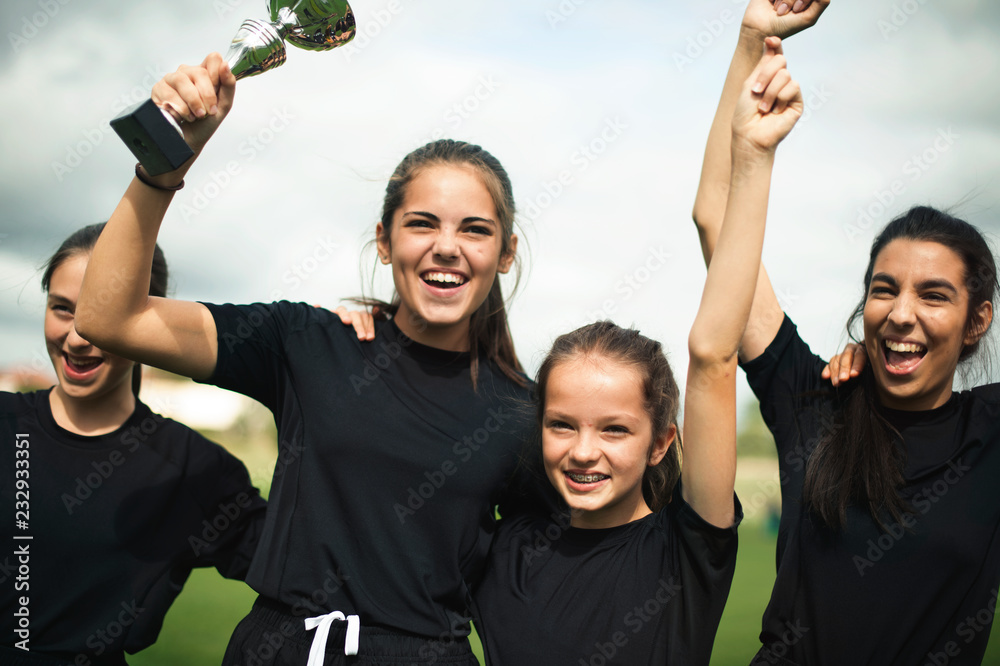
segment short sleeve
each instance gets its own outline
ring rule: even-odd
[[[273,410],[278,400],[277,391],[285,365],[284,341],[287,334],[289,313],[294,310],[294,305],[286,302],[268,304],[234,305],[205,304],[214,318],[217,330],[218,350],[216,366],[211,376],[202,382],[238,392],[253,398]]]
[[[760,356],[740,365],[746,372],[749,385],[760,402],[761,415],[774,436],[780,454],[784,445],[791,445],[799,440],[797,415],[805,408],[814,409],[835,396],[836,390],[820,376],[825,363],[820,357],[816,356],[799,336],[796,327],[786,315],[777,334],[772,342]],[[827,415],[832,418],[832,411]]]
[[[737,549],[737,529],[743,518],[743,510],[738,498],[734,492],[734,517],[733,524],[724,528],[716,526],[703,519],[683,498],[680,480],[674,490],[671,503],[661,511],[665,520],[669,518],[671,527],[679,538],[682,557],[701,571],[699,575],[710,581],[712,585],[724,582],[727,588],[730,583],[734,572]]]
[[[199,523],[187,541],[195,560],[192,566],[201,567],[214,566],[224,577],[241,580],[245,578],[260,539],[266,510],[266,502],[252,483],[248,472],[243,463],[219,445],[190,430],[190,451],[184,472],[186,484],[200,510]]]

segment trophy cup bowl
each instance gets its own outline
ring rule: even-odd
[[[356,34],[356,24],[353,12],[347,0],[269,0],[270,21],[248,19],[243,22],[233,39],[225,59],[237,80],[256,75],[282,65],[286,59],[286,41],[299,49],[318,51],[330,50],[348,43]],[[184,139],[180,127],[171,115],[160,108],[150,99],[131,107],[110,122],[111,126],[132,152],[148,174],[153,176],[175,170],[194,155]]]

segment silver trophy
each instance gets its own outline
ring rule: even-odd
[[[256,19],[246,19],[234,37],[225,59],[237,80],[256,75],[282,65],[286,59],[285,41],[304,50],[325,51],[347,44],[356,34],[355,18],[347,0],[269,0],[270,22]],[[150,99],[125,110],[110,122],[111,126],[130,149],[148,174],[153,176],[175,170],[193,156],[193,152],[184,140],[178,124],[167,112],[162,110]]]

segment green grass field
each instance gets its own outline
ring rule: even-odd
[[[128,660],[134,666],[195,666],[219,664],[232,629],[249,609],[256,595],[243,584],[223,579],[213,570],[196,570],[168,615],[158,643]],[[746,666],[756,650],[761,615],[767,602],[774,576],[774,541],[759,524],[750,523],[741,528],[738,565],[731,593],[715,644],[712,666]],[[1000,665],[1000,642],[994,637],[983,663],[987,665]]]

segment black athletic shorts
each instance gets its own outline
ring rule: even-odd
[[[361,626],[358,655],[346,656],[344,650],[348,623],[339,620],[331,626],[325,652],[324,666],[376,666],[380,665],[399,666],[442,664],[449,666],[480,666],[466,638],[429,638],[400,632],[383,627]],[[259,596],[251,611],[238,625],[229,643],[222,666],[305,666],[315,632],[306,630],[303,615],[291,613],[291,608]]]

